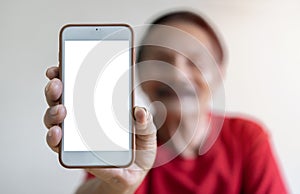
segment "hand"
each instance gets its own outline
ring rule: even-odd
[[[139,107],[135,107],[133,112],[135,120],[136,142],[136,157],[134,162],[129,168],[108,168],[102,169],[94,168],[85,170],[94,175],[97,179],[92,180],[91,182],[82,186],[79,190],[90,193],[94,192],[109,193],[133,193],[140,184],[152,166],[156,155],[156,129],[153,123],[152,116],[146,109]],[[58,79],[59,71],[58,67],[52,67],[47,70],[46,75],[50,80],[45,89],[45,94],[47,102],[49,106],[44,116],[44,121],[45,125],[49,130],[46,137],[49,147],[56,152],[58,152],[58,147],[62,137],[62,132],[59,124],[63,122],[67,112],[65,107],[61,104],[59,104],[59,100],[62,94],[62,82]]]

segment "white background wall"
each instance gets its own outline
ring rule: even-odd
[[[78,170],[65,170],[58,164],[57,157],[46,145],[44,138],[46,130],[42,123],[42,119],[46,106],[43,94],[44,87],[47,81],[44,75],[47,67],[57,64],[58,42],[58,32],[61,26],[67,23],[83,23],[124,22],[134,25],[142,24],[155,14],[170,8],[191,7],[200,11],[210,18],[222,32],[229,50],[229,64],[227,73],[226,90],[226,110],[247,113],[261,119],[269,128],[277,155],[285,178],[292,193],[300,193],[299,181],[300,177],[300,125],[299,121],[300,111],[300,54],[299,50],[300,40],[300,3],[296,0],[240,0],[180,1],[176,0],[144,1],[135,0],[129,1],[96,1],[54,0],[50,1],[38,0],[17,1],[11,0],[0,0],[0,7],[0,115],[0,159],[0,193],[72,193],[82,179],[82,172]]]

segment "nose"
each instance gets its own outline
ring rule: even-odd
[[[175,82],[177,79],[177,81],[185,79],[184,77],[190,79],[192,75],[192,73],[189,66],[188,61],[185,56],[181,55],[175,55],[173,61],[174,59],[173,64],[176,69],[175,68],[173,72],[172,70],[172,76]]]

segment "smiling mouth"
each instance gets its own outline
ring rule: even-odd
[[[174,89],[171,88],[171,87],[164,85],[157,87],[155,91],[157,97],[159,98],[166,99],[171,99],[183,97],[194,97],[196,96],[195,92],[187,87],[181,86],[174,86]],[[175,91],[176,89],[176,93]]]
[[[164,87],[160,87],[156,89],[156,96],[159,98],[173,98],[177,97],[177,96],[174,90],[171,88],[167,86],[162,86]]]

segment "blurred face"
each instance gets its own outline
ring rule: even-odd
[[[214,78],[212,68],[215,64],[213,60],[219,57],[216,51],[217,49],[214,41],[206,31],[193,23],[185,21],[167,22],[166,24],[172,28],[167,29],[155,26],[148,32],[145,43],[152,46],[145,46],[141,57],[143,62],[138,65],[139,71],[139,76],[141,80],[148,80],[142,84],[143,91],[147,94],[151,102],[159,101],[164,104],[165,109],[167,112],[166,118],[161,128],[167,128],[167,130],[160,130],[158,135],[170,138],[179,124],[185,118],[190,121],[193,122],[206,112],[210,101],[210,88],[208,82],[218,82]],[[194,128],[187,124],[184,128]],[[158,116],[160,114],[158,109]]]
[[[145,46],[140,56],[142,62],[138,64],[138,71],[143,90],[147,94],[155,109],[154,116],[154,121],[158,129],[158,138],[161,143],[165,143],[171,139],[173,149],[185,157],[193,157],[198,153],[200,145],[208,129],[208,109],[210,104],[211,90],[219,84],[219,66],[215,61],[221,57],[217,54],[218,48],[211,36],[203,29],[191,22],[181,21],[168,22],[166,26],[153,26],[148,33],[144,43],[151,46]],[[183,150],[187,144],[189,149]]]

